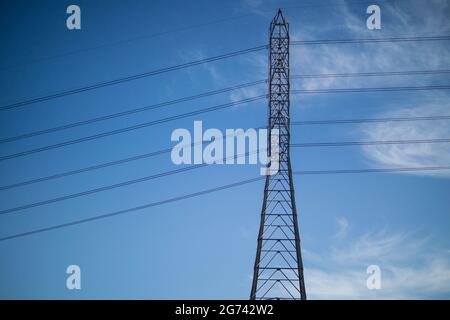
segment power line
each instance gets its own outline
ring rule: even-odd
[[[37,183],[56,179],[77,174],[91,171],[112,166],[126,163],[152,157],[163,154],[172,152],[172,148],[167,148],[169,149],[165,149],[153,152],[143,154],[118,160],[99,164],[86,167],[74,170],[68,171],[39,178],[24,181],[3,186],[0,187],[0,191],[6,190],[14,188],[33,184]]]
[[[145,159],[164,154],[169,153],[173,150],[173,146],[168,148],[159,150],[153,152],[147,153],[112,161],[90,166],[74,170],[63,172],[56,174],[39,178],[33,179],[11,184],[10,185],[0,186],[0,191],[6,190],[14,188],[55,179],[77,174],[91,171],[112,166],[126,163],[139,160]],[[195,142],[182,146],[185,147],[192,148],[198,145],[203,145],[209,142],[204,141],[199,142]],[[265,126],[262,126],[254,129],[260,129],[265,128]],[[229,135],[225,135],[225,137],[234,136],[234,133]],[[217,140],[223,140],[218,138]]]
[[[35,131],[7,138],[0,139],[0,144],[3,143],[11,142],[33,137],[40,135],[64,130],[80,126],[124,116],[140,112],[156,109],[175,104],[231,91],[236,90],[255,85],[265,83],[267,80],[258,80],[239,85],[206,92],[199,94],[159,103],[103,116],[71,123],[64,125],[42,130]],[[419,86],[417,87],[390,87],[368,88],[349,88],[327,89],[320,89],[306,90],[300,89],[292,90],[292,94],[311,94],[334,93],[370,92],[393,91],[440,90],[450,89],[450,86]],[[320,74],[318,75],[306,75],[303,77],[326,77],[328,74]],[[2,159],[0,156],[0,162]]]
[[[203,163],[201,164],[193,165],[152,175],[136,179],[126,181],[110,185],[92,189],[85,191],[54,198],[43,201],[33,203],[4,210],[0,210],[0,215],[6,214],[23,210],[40,206],[84,196],[131,185],[152,180],[159,178],[168,176],[193,170],[211,165],[208,163]],[[259,152],[258,150],[252,151],[246,153],[223,158],[224,162],[230,159],[235,159]]]
[[[264,83],[267,81],[265,80],[254,81],[220,89],[209,91],[194,95],[150,105],[107,115],[67,124],[47,129],[36,131],[2,139],[0,139],[0,144],[20,140],[27,138],[34,137],[39,135],[51,133],[81,126],[98,122],[108,120],[133,114],[146,111],[153,110],[168,106],[201,98],[211,96],[236,90]]]
[[[0,144],[3,143],[12,142],[41,135],[65,130],[81,126],[112,119],[159,108],[168,106],[179,103],[193,100],[214,95],[236,90],[268,82],[263,79],[255,81],[220,89],[209,91],[202,93],[177,99],[163,102],[116,113],[67,124],[55,127],[22,134],[8,138],[0,139]],[[344,77],[383,76],[408,75],[419,75],[442,74],[450,73],[450,70],[417,70],[413,71],[378,72],[345,73],[332,73],[316,74],[292,75],[290,79],[301,79],[321,78]]]
[[[189,30],[206,26],[217,24],[228,21],[233,20],[241,19],[245,17],[253,15],[254,14],[245,14],[237,16],[219,19],[205,23],[197,24],[165,31],[124,39],[113,42],[98,45],[67,52],[51,56],[38,58],[33,60],[27,61],[21,64],[17,64],[3,67],[0,68],[0,70],[7,70],[13,68],[21,67],[27,65],[35,64],[40,62],[45,61],[61,58],[79,53],[95,50],[107,47],[115,46],[132,42],[138,40],[146,39],[161,36],[172,33]]]
[[[49,95],[22,101],[2,106],[0,106],[0,111],[12,109],[39,102],[41,102],[65,96],[113,85],[165,73],[199,65],[241,55],[262,50],[267,49],[268,45],[262,45],[253,47],[203,59],[193,61],[133,75],[85,86],[75,89],[62,91]],[[450,40],[450,36],[431,36],[429,37],[406,37],[384,38],[354,39],[337,39],[315,40],[303,40],[291,41],[291,45],[305,45],[328,44],[355,43],[405,42],[420,41],[431,41]]]
[[[57,59],[76,54],[113,46],[121,45],[135,41],[145,39],[152,38],[178,32],[190,30],[207,26],[221,23],[233,20],[236,20],[255,15],[254,13],[250,13],[241,15],[223,18],[199,24],[196,24],[164,31],[154,33],[150,34],[133,37],[112,42],[101,44],[94,46],[71,51],[51,56],[43,57],[24,62],[25,63],[1,67],[0,70],[6,70],[23,66],[28,65],[39,63],[39,62]],[[328,7],[341,6],[342,4],[338,5],[332,4],[315,4],[313,5],[297,6],[287,7],[284,8],[300,8],[321,7],[325,6]],[[360,2],[363,3],[364,1]]]
[[[208,194],[245,185],[265,179],[265,176],[257,177],[256,178],[248,179],[214,188],[207,189],[202,191],[186,194],[182,196],[170,198],[165,200],[150,203],[143,205],[117,211],[84,219],[77,220],[70,222],[30,231],[11,235],[0,238],[0,241],[4,241],[27,236],[76,225],[112,217],[138,211],[145,209],[175,202]],[[348,169],[340,170],[324,170],[302,171],[296,171],[292,173],[295,175],[310,175],[343,174],[385,173],[400,172],[440,171],[443,170],[449,170],[450,166],[431,166],[427,167],[395,168],[369,169],[360,169],[352,170]]]
[[[399,117],[377,118],[371,118],[349,119],[343,119],[321,120],[312,120],[294,121],[289,124],[293,125],[316,125],[337,124],[341,124],[364,123],[370,123],[393,122],[400,122],[421,121],[425,121],[446,120],[450,120],[450,115],[448,116],[429,116],[407,117]]]
[[[365,77],[388,76],[395,76],[418,75],[427,75],[442,74],[446,74],[450,73],[450,70],[444,69],[439,70],[421,70],[399,71],[389,71],[367,72],[359,72],[337,73],[310,74],[300,75],[291,75],[290,78],[293,79],[299,79],[320,78],[327,78],[350,77]]]
[[[123,128],[101,133],[85,137],[43,147],[29,150],[5,156],[0,157],[0,161],[2,161],[50,150],[84,142],[122,133],[131,131],[156,125],[192,116],[220,110],[234,106],[259,100],[266,98],[266,95],[261,95],[249,98],[229,103],[218,105],[197,110],[186,113],[173,116],[139,124]]]
[[[6,70],[24,66],[25,65],[29,65],[36,64],[41,62],[46,61],[57,59],[76,54],[95,50],[100,49],[107,47],[117,46],[139,40],[151,38],[179,32],[184,31],[190,30],[207,26],[221,23],[233,20],[236,20],[255,15],[254,13],[249,13],[241,15],[214,20],[209,22],[187,26],[145,35],[138,36],[107,43],[105,43],[94,46],[71,51],[31,60],[23,62],[24,63],[0,67],[0,70]],[[310,5],[300,6],[295,6],[283,7],[286,8],[301,8],[326,7],[331,7],[342,6],[342,4],[314,4]],[[358,1],[357,3],[365,3],[365,1]]]
[[[291,147],[330,147],[353,146],[362,146],[381,145],[404,144],[421,144],[442,143],[446,143],[450,142],[450,139],[425,139],[421,140],[391,140],[369,141],[358,141],[336,142],[325,142],[303,143],[298,143],[290,144]]]
[[[438,90],[446,90],[450,89],[450,86],[446,85],[439,86],[420,86],[398,87],[383,87],[361,88],[341,88],[319,89],[297,89],[291,90],[291,94],[314,94],[335,93],[345,93],[368,92],[383,92],[406,91],[415,91]]]
[[[355,169],[333,170],[322,170],[300,171],[294,171],[293,174],[298,175],[316,175],[339,174],[350,174],[373,173],[381,173],[404,172],[410,172],[431,171],[450,170],[450,166],[429,166],[425,167],[420,167],[398,168],[391,168],[369,169]]]
[[[90,166],[82,168],[59,173],[34,179],[26,180],[8,185],[0,186],[0,191],[6,190],[42,182],[91,171],[139,160],[140,160],[172,152],[172,148],[170,146],[169,148],[163,149],[148,153],[146,153],[121,159]],[[423,117],[407,117],[385,118],[348,119],[320,120],[308,120],[292,122],[289,124],[294,125],[316,125],[339,124],[364,123],[396,122],[399,121],[403,122],[412,121],[425,121],[446,120],[450,120],[450,116],[427,116]],[[194,147],[198,143],[192,143],[183,147]],[[256,128],[257,129],[266,128],[264,125]],[[200,144],[204,144],[207,142],[203,142]]]
[[[81,87],[76,89],[62,91],[49,95],[1,106],[0,111],[12,109],[39,102],[41,102],[74,94],[92,90],[104,87],[122,83],[139,79],[153,76],[195,66],[220,60],[258,51],[266,48],[268,46],[264,45],[263,46],[259,46],[236,51],[216,56],[206,58],[163,68],[115,79]]]
[[[106,214],[62,224],[57,225],[50,227],[44,228],[0,238],[0,241],[3,241],[15,238],[17,238],[29,235],[57,229],[98,220],[141,210],[162,205],[187,199],[197,197],[203,195],[228,189],[240,186],[262,180],[265,177],[256,177],[258,178],[249,179],[230,184],[225,185],[215,188],[209,189],[202,191],[168,199],[162,201],[154,202],[147,204]]]
[[[96,193],[105,191],[130,185],[147,181],[166,176],[180,173],[200,168],[209,164],[203,163],[198,165],[193,165],[188,167],[172,170],[157,174],[130,180],[81,192],[37,202],[8,209],[0,210],[0,215],[6,214],[40,206],[71,199]],[[405,140],[383,141],[344,142],[328,142],[306,143],[298,143],[289,145],[292,147],[326,147],[349,146],[374,145],[409,144],[449,143],[450,139],[427,139],[425,140]],[[233,158],[242,156],[243,155],[238,155]]]
[[[307,45],[330,44],[338,44],[369,43],[374,43],[397,42],[414,42],[437,41],[443,41],[450,40],[450,36],[426,36],[422,37],[397,37],[375,38],[339,39],[334,39],[312,40],[295,40],[290,42],[291,45]]]
[[[131,131],[147,127],[196,115],[219,110],[224,109],[229,107],[262,99],[266,97],[266,95],[261,95],[249,98],[230,103],[219,105],[165,118],[123,128],[101,133],[77,139],[64,142],[43,147],[29,150],[5,156],[0,157],[0,161],[11,159],[32,154],[83,142],[97,139],[113,135]],[[421,87],[394,87],[372,88],[351,88],[333,89],[311,90],[292,90],[292,94],[305,93],[323,93],[360,92],[373,91],[377,92],[384,91],[423,90],[446,89],[450,89],[450,86],[425,86]]]

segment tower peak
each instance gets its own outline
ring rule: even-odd
[[[279,8],[273,20],[274,23],[281,24],[285,24],[286,22],[283,14],[281,8]]]

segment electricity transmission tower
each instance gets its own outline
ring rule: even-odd
[[[269,63],[269,129],[278,129],[279,135],[279,172],[266,177],[263,202],[254,271],[253,281],[250,299],[306,299],[297,216],[290,159],[290,99],[289,62],[289,26],[280,9],[270,25]]]

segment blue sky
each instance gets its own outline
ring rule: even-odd
[[[77,1],[82,13],[82,31],[68,31],[65,26],[67,1],[13,1],[1,4],[0,105],[5,105],[26,99],[268,43],[268,26],[278,7],[282,6],[294,40],[449,35],[449,1],[400,0],[392,1],[246,1]],[[241,299],[249,297],[263,191],[262,182],[102,220],[0,242],[0,298],[12,298]],[[311,299],[450,298],[450,172],[403,173],[295,176],[295,183],[307,292]],[[0,138],[8,137],[265,78],[267,70],[267,52],[263,51],[0,112]],[[193,129],[193,120],[203,120],[204,128],[251,128],[266,124],[267,101],[261,100],[229,109],[0,162],[0,182],[1,186],[171,147],[170,134],[175,128]],[[0,216],[0,237],[108,213],[258,176],[260,165],[248,166],[213,166]],[[427,42],[302,46],[291,49],[292,74],[449,69],[449,41]],[[448,115],[448,91],[430,91],[293,95],[291,107],[293,121],[400,116]],[[298,148],[291,150],[293,170],[317,170],[412,167],[450,164],[450,147],[445,144],[327,148]],[[0,192],[1,210],[175,169],[168,154]],[[0,156],[3,156],[265,93],[263,85],[37,137],[1,144]],[[448,138],[450,133],[448,120],[422,122],[330,125],[294,127],[291,142],[316,142]],[[448,85],[449,75],[292,80],[292,87],[306,89],[393,86]],[[368,30],[365,26],[367,5],[377,3],[382,9],[382,30]],[[82,267],[82,290],[66,290],[66,268],[73,263]],[[375,263],[382,270],[382,290],[366,289],[366,268]]]

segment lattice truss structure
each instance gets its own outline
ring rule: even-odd
[[[267,176],[265,184],[264,195],[254,272],[251,299],[306,299],[298,226],[290,159],[290,111],[289,52],[289,27],[280,9],[270,25],[269,80],[269,128],[279,130],[279,173]],[[269,156],[271,151],[273,147],[269,148]]]

